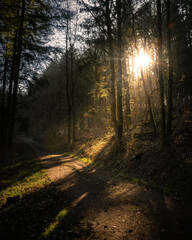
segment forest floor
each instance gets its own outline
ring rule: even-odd
[[[58,240],[83,239],[91,240],[95,239],[104,240],[172,240],[192,240],[192,207],[190,202],[181,202],[177,203],[171,198],[160,192],[155,191],[139,184],[135,183],[114,175],[113,173],[95,165],[71,156],[64,154],[47,154],[41,150],[34,142],[26,138],[25,140],[36,153],[38,156],[38,161],[46,171],[43,177],[46,181],[41,185],[19,198],[7,198],[11,202],[3,203],[0,212],[1,217],[0,224],[0,236],[2,240],[13,239],[27,240],[30,239],[54,239]]]

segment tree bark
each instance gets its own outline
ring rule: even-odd
[[[8,130],[10,119],[11,106],[12,98],[13,85],[14,77],[15,68],[16,60],[17,44],[18,34],[16,30],[15,34],[13,50],[12,62],[11,69],[9,85],[8,98],[7,103],[7,107],[5,119],[5,123],[3,133],[3,137],[4,145],[7,144],[7,138]]]
[[[22,3],[21,14],[19,28],[18,33],[18,39],[17,50],[15,67],[14,76],[14,80],[13,95],[11,104],[10,119],[10,123],[8,131],[8,144],[10,148],[12,145],[13,135],[15,119],[15,115],[17,99],[18,85],[20,69],[21,56],[22,52],[23,39],[23,30],[25,14],[25,10],[26,0],[23,0]]]
[[[123,62],[123,66],[125,74],[125,81],[124,79],[126,92],[125,94],[126,98],[126,104],[125,102],[126,108],[126,126],[128,130],[131,123],[131,112],[130,97],[130,87],[129,76],[128,78],[130,69],[129,63],[129,59],[128,58],[128,63],[127,65],[126,60],[124,57]]]
[[[71,141],[71,100],[69,90],[69,61],[68,44],[69,27],[69,14],[67,14],[67,24],[66,28],[67,26],[66,37],[66,94],[67,98],[68,114],[68,143],[72,142]],[[68,4],[68,0],[67,3],[67,11],[69,11]]]
[[[162,21],[161,4],[161,0],[157,0],[157,12],[158,24],[157,22],[158,30],[158,74],[160,89],[160,103],[161,121],[161,130],[160,134],[161,146],[162,149],[165,148],[166,142],[166,135],[165,131],[166,129],[165,118],[165,114],[164,95],[164,86],[162,68]]]
[[[141,76],[143,84],[144,90],[146,96],[149,109],[150,119],[154,132],[155,134],[157,131],[157,129],[154,117],[152,108],[151,99],[150,95],[148,93],[144,77],[143,69],[141,67]]]
[[[172,89],[173,71],[172,55],[171,44],[171,40],[170,23],[170,4],[171,6],[170,0],[167,0],[166,9],[167,7],[167,40],[168,58],[168,102],[167,125],[167,136],[169,139],[169,141],[171,137],[172,119]]]
[[[2,107],[1,114],[1,129],[0,133],[2,134],[0,134],[1,140],[1,145],[3,146],[5,143],[4,135],[5,121],[5,98],[6,84],[7,70],[8,60],[6,56],[6,50],[5,53],[5,57],[4,68],[3,79],[2,94],[2,104],[1,109]]]
[[[71,140],[72,144],[75,142],[76,138],[76,121],[75,108],[75,104],[74,93],[75,83],[73,73],[73,48],[71,45],[71,79],[72,85],[71,100],[72,116],[72,138]]]
[[[116,112],[116,100],[115,83],[115,74],[114,57],[114,52],[112,36],[111,24],[110,13],[109,4],[109,0],[106,0],[106,18],[107,32],[107,36],[108,40],[110,64],[111,78],[111,94],[110,98],[111,102],[111,115],[113,127],[115,134],[115,138],[117,139],[118,134],[118,130]]]
[[[117,16],[118,34],[118,71],[117,90],[117,104],[118,122],[118,134],[117,139],[118,149],[119,151],[122,145],[123,127],[123,119],[122,100],[122,30],[121,32],[122,24],[122,18],[121,13],[122,7],[121,0],[116,0],[117,12]]]

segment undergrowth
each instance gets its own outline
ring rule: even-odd
[[[111,172],[116,176],[120,177],[125,180],[144,186],[167,195],[171,195],[177,199],[184,199],[188,201],[191,197],[190,190],[192,182],[192,166],[191,162],[192,157],[191,134],[191,128],[185,131],[186,127],[181,125],[180,129],[176,129],[173,135],[172,149],[165,152],[161,151],[159,147],[160,146],[158,137],[150,132],[151,133],[143,132],[137,132],[129,134],[128,133],[124,134],[124,143],[122,151],[118,154],[115,154],[114,147],[114,138],[112,132],[98,137],[87,138],[86,136],[72,145],[70,144],[64,144],[64,142],[55,141],[54,144],[46,144],[46,148],[51,152],[64,153],[68,152],[69,157],[77,158],[96,167],[103,168]]]

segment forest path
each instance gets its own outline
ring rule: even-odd
[[[100,169],[76,159],[60,154],[45,155],[34,143],[26,140],[33,148],[36,152],[43,167],[52,181],[52,183],[46,191],[42,193],[44,203],[46,211],[46,217],[43,238],[52,239],[85,239],[90,240],[94,239],[105,240],[149,240],[170,239],[178,240],[191,239],[191,229],[182,220],[182,216],[183,210],[175,211],[175,206],[169,198],[138,185],[124,181],[119,178],[115,177],[107,171]]]

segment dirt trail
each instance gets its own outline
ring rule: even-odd
[[[52,181],[51,190],[51,200],[55,204],[49,203],[48,214],[52,215],[53,222],[59,212],[63,209],[67,209],[67,215],[64,217],[55,230],[53,230],[47,238],[50,239],[85,239],[90,240],[94,239],[105,240],[157,240],[161,239],[187,240],[192,239],[191,224],[190,220],[182,216],[183,209],[176,209],[176,207],[170,199],[160,194],[155,193],[141,186],[123,181],[113,176],[108,172],[91,166],[79,160],[61,155],[45,155],[36,147],[30,143],[38,155],[40,155],[40,161],[43,165]],[[45,202],[51,201],[47,198]],[[54,208],[54,215],[51,208]]]

